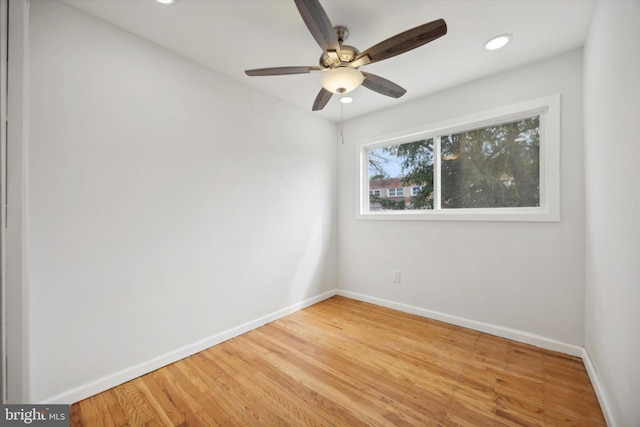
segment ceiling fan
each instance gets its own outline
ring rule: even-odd
[[[322,110],[334,94],[343,94],[351,91],[362,85],[371,90],[390,97],[399,98],[407,92],[404,88],[382,77],[369,73],[359,71],[360,67],[401,54],[430,42],[446,34],[447,28],[445,21],[441,18],[398,34],[379,43],[362,52],[354,47],[343,44],[349,34],[347,27],[341,26],[333,27],[319,0],[294,0],[300,14],[308,29],[323,51],[319,61],[319,66],[290,66],[245,70],[247,76],[266,76],[296,74],[301,74],[317,71],[323,72],[321,79],[322,87],[313,104],[312,111]]]

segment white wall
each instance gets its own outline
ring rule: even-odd
[[[636,1],[597,2],[585,48],[584,77],[585,117],[586,201],[586,348],[607,396],[614,416],[619,425],[630,427],[640,425],[640,269],[640,82],[640,2]]]
[[[583,344],[584,272],[584,185],[582,115],[582,50],[576,50],[528,66],[479,80],[383,111],[351,120],[345,124],[345,144],[339,148],[339,289],[465,319],[513,329],[575,345]],[[471,114],[556,93],[561,93],[561,223],[527,223],[420,221],[388,221],[356,220],[358,164],[355,145],[357,141]],[[392,270],[401,270],[402,284],[392,284]]]
[[[336,288],[336,125],[249,88],[157,46],[53,0],[32,0],[30,15],[30,135],[28,165],[29,253],[32,402],[68,395],[70,390],[119,372]]]

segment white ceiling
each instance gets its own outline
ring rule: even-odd
[[[583,46],[595,0],[320,0],[333,25],[343,25],[349,27],[350,35],[346,43],[362,51],[393,35],[441,17],[448,23],[448,35],[407,53],[361,68],[402,85],[409,92],[399,99],[390,98],[361,87],[353,92],[354,103],[344,106],[344,120],[393,106],[434,92]],[[306,28],[292,0],[177,0],[176,4],[165,6],[153,0],[62,0],[66,3],[203,64],[231,78],[247,84],[309,111],[320,88],[319,73],[283,76],[249,77],[244,74],[245,69],[281,66],[316,66],[322,52]],[[513,41],[502,50],[488,52],[482,47],[489,38],[504,33],[513,34]],[[341,105],[335,96],[323,111],[313,113],[337,122],[341,117]]]

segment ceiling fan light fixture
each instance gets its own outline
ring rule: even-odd
[[[175,3],[176,0],[154,0],[157,2],[164,5],[169,5]]]
[[[348,104],[353,102],[353,98],[349,96],[344,96],[339,99],[339,101],[343,104]]]
[[[496,50],[501,48],[505,46],[509,43],[513,36],[509,34],[504,34],[492,38],[486,42],[484,46],[486,50]]]
[[[346,66],[340,66],[321,73],[321,83],[324,89],[335,94],[344,94],[352,91],[362,84],[364,76],[360,71]]]

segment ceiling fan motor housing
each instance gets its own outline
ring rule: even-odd
[[[340,49],[339,60],[340,62],[338,63],[328,54],[324,51],[319,60],[320,66],[324,68],[329,68],[333,67],[337,65],[345,65],[350,62],[354,60],[355,58],[360,52],[359,50],[352,46],[346,45],[342,45]]]
[[[343,26],[337,26],[333,28],[337,37],[340,47],[340,51],[337,58],[324,51],[319,60],[320,66],[326,69],[341,65],[345,65],[350,62],[353,61],[360,52],[359,50],[352,46],[344,45],[343,42],[346,41],[349,35],[349,31],[347,27]]]

